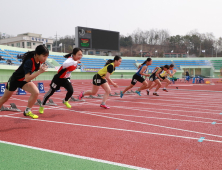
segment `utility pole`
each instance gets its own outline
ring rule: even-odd
[[[200,42],[200,46],[199,57],[201,54],[201,40]]]
[[[59,35],[57,35],[57,31],[55,36],[56,40],[56,53],[57,51],[57,39]]]

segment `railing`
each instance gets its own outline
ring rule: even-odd
[[[79,75],[75,74],[74,76],[74,73],[71,77],[71,79],[79,80],[82,79],[92,79],[93,77],[92,73],[90,76],[90,74],[88,75],[81,75],[83,74]],[[53,76],[51,75],[47,75],[41,76],[41,75],[39,76],[34,79],[33,80],[33,81],[37,81],[52,80],[53,78]],[[127,75],[121,74],[123,75],[116,74],[118,75],[111,75],[111,79],[131,79],[132,77],[132,75]],[[10,76],[0,76],[0,83],[7,83],[8,79],[9,81]],[[96,72],[95,73],[96,75]]]

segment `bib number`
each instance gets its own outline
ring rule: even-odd
[[[101,79],[95,79],[94,82],[99,84],[100,82],[101,84]]]

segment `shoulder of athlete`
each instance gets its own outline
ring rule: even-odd
[[[63,64],[64,67],[68,67],[73,65],[76,66],[77,66],[78,62],[74,60],[70,57],[70,58],[67,59]]]

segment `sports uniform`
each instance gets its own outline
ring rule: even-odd
[[[138,81],[141,83],[143,83],[145,80],[140,73],[140,72],[144,66],[147,66],[145,63],[144,65],[142,65],[138,71],[133,75],[131,83],[133,85],[135,85],[137,82]],[[147,67],[145,71],[144,72],[144,73],[147,72],[148,67]]]
[[[15,91],[18,87],[21,88],[27,83],[29,82],[25,81],[25,75],[29,73],[31,74],[36,71],[39,70],[41,62],[37,63],[35,61],[34,57],[35,56],[31,57],[22,62],[22,63],[19,67],[12,75],[9,79],[7,84],[6,86],[7,90],[11,91]]]
[[[45,95],[42,102],[42,105],[45,105],[47,100],[49,99],[49,97],[53,95],[55,91],[60,89],[61,86],[65,88],[67,91],[67,92],[64,103],[69,108],[71,108],[71,104],[70,106],[67,102],[72,95],[73,93],[73,89],[72,85],[70,81],[71,72],[75,70],[77,67],[78,62],[72,59],[74,58],[71,56],[65,61],[59,69],[57,73],[53,78],[50,84],[50,89]],[[41,110],[41,107],[40,108]]]
[[[163,67],[161,67],[158,69],[153,73],[151,75],[149,78],[150,81],[155,81],[158,77],[156,75],[157,72],[161,70],[161,73],[163,71]]]
[[[114,65],[114,63],[111,63],[107,65],[98,71],[97,74],[94,75],[93,80],[93,84],[97,86],[99,86],[107,82],[107,80],[105,78],[107,72],[108,72],[112,75],[113,74],[115,70]]]

